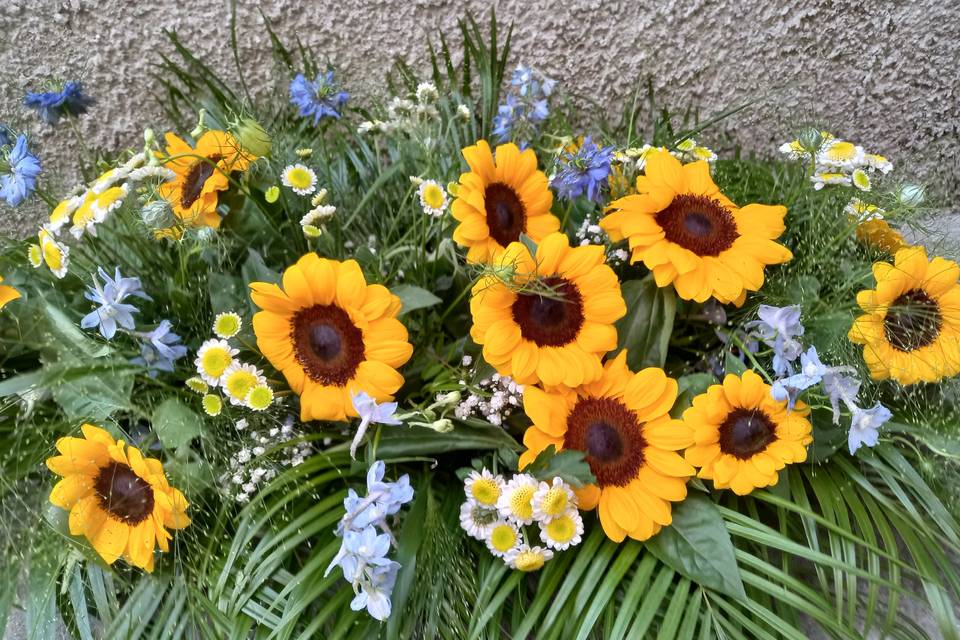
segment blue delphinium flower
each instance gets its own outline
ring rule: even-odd
[[[356,611],[366,608],[371,616],[380,621],[387,619],[392,611],[390,598],[400,564],[386,557],[391,548],[392,535],[386,519],[390,515],[396,514],[403,504],[410,502],[413,498],[413,490],[406,474],[396,482],[384,482],[385,464],[376,460],[367,473],[367,495],[361,498],[352,488],[344,501],[345,513],[336,530],[336,534],[344,539],[340,549],[328,567],[324,575],[328,575],[336,566],[340,567],[345,579],[353,585],[356,595],[350,606]]]
[[[141,356],[131,359],[131,363],[147,367],[149,376],[154,377],[161,371],[170,372],[174,371],[174,361],[185,356],[188,350],[184,345],[180,344],[180,336],[172,332],[172,323],[165,319],[153,330],[139,335],[142,341],[141,348]]]
[[[103,268],[99,267],[98,272],[103,281],[102,286],[96,275],[93,276],[93,287],[89,287],[83,296],[101,306],[82,318],[81,327],[87,329],[97,326],[101,335],[109,341],[113,338],[119,326],[128,330],[134,330],[135,324],[132,314],[138,312],[137,308],[130,304],[122,302],[129,296],[135,296],[148,300],[152,299],[142,289],[140,279],[135,277],[123,278],[118,266],[115,271],[115,277],[111,279]]]
[[[493,121],[493,136],[502,142],[513,140],[523,148],[533,139],[541,122],[549,115],[548,99],[557,83],[536,70],[521,65],[516,68],[511,77],[511,83],[504,104],[499,105],[498,112]]]
[[[876,446],[879,436],[879,428],[892,417],[891,411],[878,402],[869,409],[862,409],[855,406],[852,411],[851,425],[848,436],[848,445],[851,456],[863,445],[870,447]]]
[[[324,117],[340,118],[340,111],[349,98],[349,94],[338,87],[334,80],[334,71],[330,70],[325,73],[319,73],[313,81],[309,80],[302,74],[298,74],[291,83],[289,90],[292,104],[298,107],[300,115],[304,117],[313,117],[315,125]]]
[[[361,421],[357,429],[350,448],[351,457],[355,458],[356,450],[370,424],[400,425],[401,421],[395,416],[397,402],[386,402],[379,405],[367,392],[361,392],[351,395],[352,403]]]
[[[60,91],[44,92],[27,92],[24,101],[25,106],[35,111],[44,122],[51,125],[56,125],[62,116],[74,117],[87,112],[88,107],[94,104],[95,100],[83,92],[82,84],[77,81],[67,81]]]
[[[4,200],[11,206],[17,206],[35,190],[37,178],[42,168],[40,160],[28,150],[26,135],[18,135],[12,148],[8,148],[11,141],[9,131],[5,127],[2,134],[5,139],[6,145],[0,144],[1,149],[0,156],[0,199]]]
[[[825,375],[822,384],[823,389],[830,399],[833,415],[833,424],[839,424],[841,400],[851,410],[854,406],[861,384],[860,380],[853,376],[838,372]],[[850,366],[842,369],[853,371]]]
[[[804,328],[800,321],[801,310],[798,304],[785,307],[775,307],[767,305],[761,305],[758,311],[759,320],[750,322],[746,324],[747,329],[755,332],[758,338],[774,350],[773,367],[775,375],[779,377],[791,375],[792,371],[791,363],[799,357],[803,346],[795,338],[804,334]]]
[[[550,182],[560,198],[572,199],[585,194],[591,200],[598,201],[603,187],[606,183],[611,170],[613,147],[601,147],[592,141],[591,137],[587,136],[576,152],[564,151],[559,160],[559,170]]]

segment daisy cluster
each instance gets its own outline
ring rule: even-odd
[[[106,171],[89,184],[75,187],[70,194],[53,209],[48,222],[41,226],[38,235],[38,243],[29,246],[28,255],[31,265],[36,268],[46,265],[57,278],[64,278],[68,269],[70,248],[61,234],[66,227],[75,241],[79,241],[86,234],[96,237],[97,227],[105,222],[112,213],[121,206],[136,184],[149,180],[164,181],[173,177],[173,172],[164,167],[147,164],[147,155],[141,151],[121,165]]]
[[[406,97],[394,96],[387,105],[385,118],[362,121],[356,130],[361,134],[378,134],[385,135],[402,134],[412,137],[421,138],[428,147],[432,141],[429,134],[423,132],[424,128],[428,128],[440,121],[440,112],[439,108],[440,96],[435,84],[428,82],[420,82],[414,92]],[[470,108],[463,104],[458,104],[455,111],[456,118],[467,122],[471,116]]]
[[[202,342],[194,362],[199,376],[187,380],[186,384],[192,390],[203,395],[201,403],[206,414],[212,416],[220,415],[223,407],[222,397],[210,390],[219,388],[232,405],[245,407],[257,411],[263,411],[273,404],[274,394],[261,370],[253,365],[241,361],[236,357],[240,351],[233,347],[229,341],[238,334],[242,326],[241,317],[236,313],[231,311],[218,314],[214,320],[213,331],[216,337]]]
[[[352,487],[344,501],[345,513],[336,530],[336,534],[343,539],[340,549],[328,567],[324,575],[328,575],[336,567],[340,567],[345,579],[352,584],[356,595],[350,605],[352,610],[357,611],[365,608],[372,617],[381,621],[387,619],[392,611],[390,598],[400,567],[399,563],[389,558],[388,554],[395,541],[387,519],[397,514],[402,506],[413,499],[414,492],[406,473],[395,482],[384,482],[385,466],[383,461],[375,461],[370,467],[367,474],[367,496],[360,497]]]
[[[860,380],[854,375],[855,369],[849,366],[827,366],[820,359],[816,347],[810,346],[805,352],[799,339],[804,333],[804,328],[800,321],[801,310],[799,306],[776,307],[761,305],[758,312],[759,319],[748,323],[746,328],[773,351],[773,367],[776,378],[771,389],[771,396],[778,401],[786,401],[791,409],[802,392],[820,384],[823,393],[830,399],[834,424],[839,424],[841,401],[851,414],[851,423],[848,435],[848,449],[852,455],[863,445],[871,447],[877,444],[879,433],[879,428],[892,417],[891,411],[878,402],[872,407],[864,409],[858,404],[857,397],[861,384]],[[799,370],[795,369],[794,363],[799,358]]]
[[[288,416],[281,425],[259,430],[250,430],[248,421],[244,419],[237,420],[234,427],[244,439],[243,444],[230,457],[228,470],[221,476],[221,480],[227,487],[228,493],[239,503],[247,503],[259,489],[277,475],[276,468],[263,458],[268,450],[277,448],[300,437],[300,433],[294,428],[294,416]],[[309,442],[297,441],[280,449],[278,464],[283,467],[294,467],[300,465],[313,452]]]
[[[329,204],[325,204],[325,200],[328,193],[326,189],[320,189],[314,196],[311,201],[312,209],[300,219],[300,223],[302,231],[306,237],[315,238],[323,234],[325,230],[325,223],[334,217],[336,213],[336,207]]]
[[[826,131],[808,130],[797,139],[783,144],[779,150],[793,159],[813,160],[814,170],[811,179],[816,190],[828,185],[853,186],[862,191],[871,191],[873,184],[873,176],[878,172],[884,176],[893,169],[892,163],[882,155],[866,152],[862,146],[841,139]]]
[[[584,530],[583,523],[577,507],[577,498],[571,487],[557,476],[550,483],[539,481],[531,475],[522,473],[513,475],[509,481],[485,469],[470,472],[464,483],[466,500],[460,507],[460,526],[472,537],[485,543],[491,553],[513,569],[526,572],[538,570],[553,557],[553,553],[579,544]],[[535,522],[543,547],[529,544]]]
[[[465,395],[454,409],[454,415],[462,421],[473,415],[481,417],[492,424],[500,426],[518,407],[522,407],[524,386],[516,383],[511,377],[493,373],[490,377],[480,380],[475,391]],[[465,356],[463,362],[466,367],[472,362],[471,356]],[[466,380],[461,380],[460,384],[466,387]]]
[[[613,151],[611,158],[611,172],[608,180],[612,197],[616,198],[634,193],[636,178],[645,171],[647,159],[650,153],[664,148],[654,146],[650,144],[644,144],[639,147],[631,147]],[[688,137],[679,142],[674,149],[668,150],[672,156],[684,162],[706,161],[712,165],[717,159],[717,154],[709,148],[698,143],[694,138]]]

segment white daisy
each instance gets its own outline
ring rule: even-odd
[[[461,505],[460,512],[460,525],[467,534],[478,540],[485,541],[489,534],[491,527],[498,521],[498,514],[496,510],[488,508],[468,500]]]
[[[262,372],[253,365],[234,361],[225,370],[219,381],[231,404],[239,406],[245,406],[247,397],[250,391],[255,387],[266,384],[266,379]]]
[[[69,264],[69,247],[55,240],[52,234],[44,227],[39,231],[39,238],[42,257],[44,262],[51,271],[57,278],[61,279],[65,277]]]
[[[481,472],[472,471],[465,480],[464,488],[467,499],[481,505],[491,508],[495,508],[504,488],[504,480],[499,474],[495,476],[485,467]]]
[[[242,326],[242,321],[240,315],[234,312],[230,311],[228,312],[222,312],[216,315],[213,325],[213,331],[219,338],[228,339],[233,337],[238,334]]]
[[[875,205],[864,202],[858,198],[854,198],[844,207],[844,212],[851,217],[857,220],[858,223],[884,218],[884,210]]]
[[[532,499],[539,486],[537,479],[528,474],[517,474],[511,480],[507,482],[497,503],[497,508],[502,517],[510,519],[520,524],[525,525],[531,524],[534,519]]]
[[[437,88],[433,83],[427,82],[421,82],[416,89],[416,98],[419,103],[423,104],[435,102],[439,98],[439,94]]]
[[[313,193],[316,187],[317,179],[316,173],[305,165],[299,164],[289,165],[283,170],[282,177],[282,184],[290,188],[298,195],[305,196]]]
[[[850,185],[850,176],[844,173],[830,172],[819,172],[811,176],[811,180],[814,184],[814,189],[819,190],[828,185]]]
[[[575,508],[577,504],[576,497],[571,487],[560,478],[556,476],[551,483],[540,482],[532,500],[533,516],[537,521],[547,522],[566,513],[571,507]]]
[[[553,557],[553,552],[548,549],[544,549],[538,546],[532,547],[524,544],[509,552],[504,557],[505,563],[513,569],[528,572],[539,570],[543,565]]]
[[[435,180],[425,180],[420,183],[418,190],[419,200],[425,214],[435,217],[440,217],[443,215],[448,203],[448,197],[446,192],[442,186]]]
[[[522,541],[522,537],[516,524],[505,520],[497,520],[489,528],[485,540],[486,544],[491,553],[496,556],[502,558],[519,547]]]
[[[539,523],[541,540],[551,549],[562,550],[580,544],[584,530],[582,518],[577,510],[573,508],[561,515],[553,518],[548,522]]]
[[[837,139],[833,139],[825,142],[817,154],[817,163],[824,166],[846,169],[852,169],[864,164],[864,150],[859,146],[847,141]]]
[[[883,174],[889,173],[893,168],[892,163],[884,156],[877,154],[866,154],[864,159],[868,167],[878,170]]]
[[[222,339],[209,339],[203,343],[198,350],[195,362],[197,370],[203,381],[212,387],[219,386],[221,378],[229,366],[234,363],[234,357],[240,352],[236,349],[231,347],[227,341]]]

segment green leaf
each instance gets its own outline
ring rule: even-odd
[[[48,303],[44,303],[41,329],[48,333],[43,341],[48,345],[43,349],[50,361],[58,361],[66,357],[78,358],[82,359],[103,357],[111,353],[111,348],[104,344],[100,344],[81,330],[78,325],[58,308]]]
[[[248,257],[241,269],[241,275],[246,285],[252,282],[264,282],[278,284],[281,278],[278,272],[268,267],[260,253],[252,248],[248,248]]]
[[[580,487],[586,484],[596,483],[596,479],[585,459],[585,453],[579,450],[567,449],[557,452],[554,445],[548,445],[523,471],[543,481],[550,482],[555,477],[559,477],[566,482],[576,487]]]
[[[386,427],[382,432],[380,441],[377,448],[377,456],[382,459],[407,456],[434,455],[455,451],[479,449],[484,450],[495,450],[505,446],[514,448],[518,447],[517,443],[503,428],[490,426],[469,426],[454,420],[454,429],[446,434],[424,427]]]
[[[716,383],[716,379],[712,374],[706,373],[693,373],[682,376],[678,379],[678,397],[673,407],[670,412],[671,417],[679,419],[684,411],[691,406],[693,400],[696,396],[706,392],[709,386]]]
[[[235,311],[239,312],[247,307],[247,298],[245,290],[238,278],[224,274],[210,273],[208,277],[208,292],[213,313],[229,311]]]
[[[811,414],[810,419],[813,429],[813,442],[810,446],[811,462],[818,463],[825,462],[841,447],[847,444],[847,430],[841,425],[833,424],[831,411],[824,409],[815,409]]]
[[[53,398],[59,404],[70,421],[87,420],[98,422],[104,421],[117,411],[130,409],[130,397],[133,386],[133,375],[121,365],[115,370],[101,371],[73,378],[66,378],[59,381],[51,381]]]
[[[665,362],[676,310],[676,298],[672,288],[658,288],[651,274],[641,280],[630,280],[623,283],[621,289],[627,308],[627,314],[617,322],[618,340],[617,350],[628,348],[627,362],[631,369],[636,370],[651,366],[662,367]]]
[[[672,525],[663,529],[658,535],[646,542],[646,546],[657,558],[677,571],[702,586],[739,599],[744,599],[746,595],[734,553],[734,548],[723,520],[716,506],[708,497],[698,494],[692,494],[673,508]]]
[[[531,256],[535,256],[537,251],[538,247],[537,243],[531,237],[524,233],[519,234],[519,240],[527,249],[530,252]]]
[[[412,311],[433,306],[443,301],[431,292],[420,287],[406,284],[401,284],[391,289],[391,292],[400,298],[402,305],[399,315],[402,316]]]
[[[194,438],[200,435],[202,419],[192,410],[175,398],[168,398],[156,407],[152,416],[153,427],[165,449],[175,449],[190,442]]]
[[[725,374],[729,374],[742,375],[748,368],[743,362],[729,351],[727,351],[724,358],[724,368]]]

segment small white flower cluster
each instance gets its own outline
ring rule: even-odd
[[[598,245],[605,245],[608,241],[607,235],[599,225],[592,215],[587,215],[575,233],[575,237],[578,242],[579,246]],[[606,252],[607,260],[607,264],[614,267],[624,265],[629,261],[630,253],[622,247],[609,247]]]
[[[336,212],[336,206],[323,203],[327,195],[327,189],[321,188],[311,200],[312,209],[300,219],[300,225],[305,236],[315,238],[321,236],[325,229],[324,223],[332,218]]]
[[[466,499],[460,509],[460,525],[468,535],[485,543],[489,551],[511,568],[525,572],[538,570],[553,557],[553,553],[580,544],[584,530],[583,522],[577,507],[577,498],[571,487],[559,477],[554,477],[551,483],[540,481],[528,474],[518,473],[507,480],[485,468],[480,471],[472,471],[465,480],[464,488]],[[546,548],[529,544],[532,533],[525,528],[535,525],[538,531],[540,540]]]
[[[313,452],[310,443],[302,441],[293,443],[279,450],[276,459],[268,460],[262,458],[268,449],[272,449],[298,438],[300,434],[294,427],[294,416],[288,416],[280,426],[258,431],[254,430],[247,432],[249,425],[246,419],[238,420],[233,427],[239,432],[243,432],[244,442],[230,458],[228,471],[221,477],[221,481],[225,484],[228,492],[238,503],[247,503],[262,485],[274,478],[277,474],[277,465],[284,467],[294,467],[300,465]]]
[[[710,149],[703,145],[699,145],[695,139],[691,138],[687,138],[676,145],[676,151],[671,151],[671,155],[677,158],[683,162],[689,162],[704,161],[711,163],[717,161],[717,155]]]
[[[387,106],[386,120],[378,119],[361,122],[357,130],[359,134],[378,134],[389,135],[395,133],[415,134],[422,126],[432,124],[438,121],[440,117],[440,112],[437,106],[440,98],[438,88],[431,82],[422,82],[417,87],[411,98],[394,96]],[[459,104],[456,110],[457,117],[465,121],[469,120],[471,115],[470,110],[466,105]]]
[[[873,176],[876,172],[885,175],[891,171],[894,165],[885,157],[874,153],[868,153],[859,145],[838,138],[829,132],[809,130],[797,139],[780,146],[779,150],[793,159],[813,159],[814,171],[811,180],[817,190],[829,185],[853,186],[862,191],[870,191],[873,186]]]
[[[499,426],[522,404],[524,386],[516,383],[512,378],[495,373],[488,378],[481,380],[478,384],[477,393],[472,392],[466,395],[454,409],[454,416],[463,421],[472,415],[479,415],[492,424]],[[468,355],[465,359],[465,366],[470,360]],[[466,386],[466,381],[461,379],[460,384]]]
[[[240,352],[230,344],[229,339],[236,336],[241,328],[241,317],[233,312],[219,313],[214,323],[213,330],[218,337],[208,339],[201,344],[194,362],[199,376],[185,381],[191,390],[203,395],[201,403],[206,414],[214,417],[222,412],[223,404],[220,396],[209,391],[219,387],[232,405],[245,407],[257,411],[264,411],[274,403],[274,393],[267,383],[263,372],[252,364],[244,363],[235,357]]]

